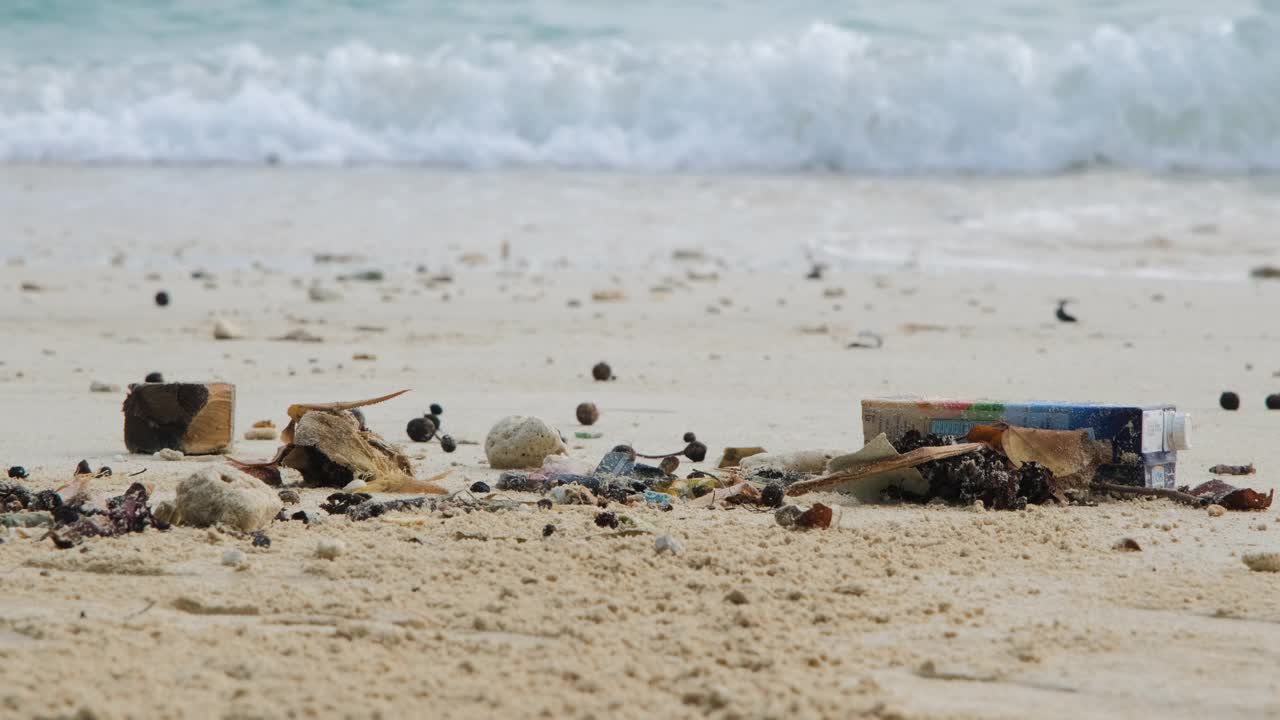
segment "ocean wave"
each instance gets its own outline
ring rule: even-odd
[[[1264,16],[1186,26],[1099,27],[1074,41],[1047,46],[1015,36],[988,36],[932,45],[881,40],[821,23],[789,37],[727,44],[636,44],[618,40],[556,46],[472,40],[411,56],[353,42],[317,54],[277,55],[247,44],[193,58],[135,58],[125,62],[65,65],[24,63],[0,64],[0,162],[222,164],[273,162],[328,165],[394,164],[468,168],[539,167],[659,172],[1052,173],[1099,165],[1148,170],[1240,173],[1280,171],[1280,61],[1279,24]]]

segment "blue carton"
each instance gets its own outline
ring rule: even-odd
[[[1154,488],[1171,488],[1176,486],[1176,452],[1189,448],[1190,415],[1179,412],[1174,405],[1139,406],[1072,402],[1011,402],[921,398],[877,398],[862,401],[863,434],[868,442],[882,432],[895,444],[910,430],[929,435],[960,437],[976,426],[1001,423],[1028,428],[1087,431],[1091,439],[1110,443],[1113,460],[1098,469],[1097,479],[1108,482]]]

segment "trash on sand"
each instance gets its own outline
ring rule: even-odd
[[[1201,484],[1184,492],[1205,502],[1222,506],[1228,510],[1242,511],[1247,510],[1262,510],[1270,507],[1274,497],[1274,488],[1266,496],[1260,492],[1250,488],[1239,488],[1219,480],[1214,479]]]
[[[868,331],[862,331],[857,334],[857,339],[847,344],[845,348],[854,349],[878,349],[882,347],[884,343],[883,337],[876,333]]]
[[[1095,441],[1109,445],[1110,451],[1094,475],[1099,481],[1150,488],[1173,488],[1175,484],[1176,452],[1188,448],[1191,418],[1171,405],[1144,406],[1078,403],[1012,403],[945,399],[875,398],[862,401],[863,431],[868,441],[883,431],[896,448],[907,431],[915,431],[921,436],[964,437],[975,427],[1001,424],[1038,431],[1045,429],[1078,431],[1087,430]],[[1024,434],[1015,440],[1016,452],[1044,447],[1040,439]],[[1086,456],[1065,459],[1077,465],[1087,465]]]
[[[846,454],[845,450],[825,449],[812,449],[781,453],[764,453],[754,454],[743,459],[740,464],[743,470],[749,472],[757,472],[761,470],[772,470],[782,473],[802,473],[806,474],[823,473],[831,459]]]
[[[725,447],[717,467],[723,469],[731,467],[737,467],[743,459],[767,452],[763,447],[753,446],[749,447]]]
[[[502,470],[536,468],[542,465],[547,456],[567,454],[567,450],[558,432],[550,425],[541,419],[533,416],[509,416],[498,421],[490,430],[485,441],[485,453],[491,468]]]
[[[580,505],[595,505],[597,501],[596,497],[591,491],[579,484],[573,483],[552,488],[549,494],[550,499],[557,504]]]
[[[867,503],[877,502],[886,488],[893,486],[916,495],[925,495],[930,486],[915,468],[906,467],[835,485],[832,490],[852,495]],[[856,452],[832,458],[826,465],[826,472],[831,473],[856,472],[870,463],[896,457],[900,454],[881,432],[860,450]]]
[[[1065,300],[1060,300],[1055,313],[1057,320],[1064,323],[1077,323],[1077,318],[1066,312],[1066,305],[1071,301],[1063,299]]]
[[[971,441],[985,442],[1004,453],[1016,468],[1029,463],[1035,463],[1049,470],[1061,488],[1086,490],[1092,482],[1098,468],[1111,459],[1113,453],[1109,443],[1092,440],[1087,430],[1053,430],[1018,427],[1002,424],[973,427],[965,439]]]
[[[757,505],[761,503],[761,490],[755,483],[739,480],[722,488],[718,482],[711,485],[706,492],[696,494],[689,491],[687,487],[681,489],[682,494],[694,498],[688,502],[691,507],[712,508],[722,508],[739,505]]]
[[[578,431],[573,434],[576,439],[588,440],[593,439],[598,439],[603,437],[603,433],[597,432],[590,432]]]
[[[1225,475],[1234,475],[1238,476],[1247,475],[1253,475],[1256,471],[1255,466],[1251,463],[1246,465],[1233,465],[1221,464],[1215,465],[1208,469],[1211,474]]]
[[[676,538],[669,534],[664,534],[655,537],[655,550],[656,554],[661,555],[665,553],[676,555],[683,553],[684,549],[683,544]]]
[[[671,507],[673,499],[671,495],[651,490],[646,490],[643,494],[645,502],[652,505],[656,505],[664,507]]]
[[[795,521],[795,527],[799,529],[826,529],[830,527],[832,521],[833,513],[832,508],[820,503],[816,503],[800,514]]]
[[[925,463],[954,457],[978,451],[987,445],[980,443],[960,443],[962,444],[920,447],[904,454],[892,456],[855,467],[849,470],[826,474],[813,479],[793,483],[787,490],[787,495],[795,496],[818,490],[828,489],[854,481],[872,477],[890,471],[914,467]]]
[[[234,434],[235,386],[228,383],[147,383],[132,386],[123,403],[125,445],[131,453],[149,454],[166,449],[179,451],[187,455],[214,454],[224,452],[232,445]]]

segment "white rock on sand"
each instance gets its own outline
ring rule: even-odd
[[[213,338],[220,340],[231,340],[243,338],[244,334],[241,328],[233,322],[224,318],[219,318],[215,323],[213,330]]]
[[[540,467],[547,456],[565,454],[567,450],[557,431],[542,419],[530,416],[509,416],[496,423],[485,438],[485,453],[491,467],[495,469],[523,469]]]
[[[223,524],[244,532],[253,532],[267,526],[283,506],[278,496],[267,486],[257,479],[231,467],[223,466],[202,469],[179,483],[174,508],[173,523],[201,527]]]

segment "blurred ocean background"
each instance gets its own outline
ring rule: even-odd
[[[692,173],[833,173],[853,175],[1052,175],[1099,167],[1142,172],[1241,175],[1280,171],[1280,0],[1110,0],[923,2],[708,0],[345,0],[9,0],[0,4],[0,163],[70,164],[405,166],[443,168],[519,168]]]

